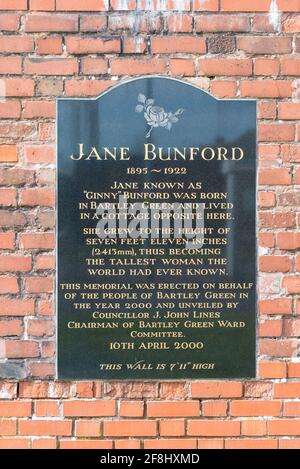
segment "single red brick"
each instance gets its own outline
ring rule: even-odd
[[[29,36],[9,35],[3,35],[0,39],[0,53],[17,53],[32,52],[34,48],[34,43],[33,39]]]
[[[276,102],[274,101],[260,101],[258,107],[258,115],[259,119],[275,119],[277,114],[277,109]]]
[[[294,226],[295,218],[293,213],[291,212],[276,212],[272,213],[268,212],[262,212],[259,214],[261,227],[268,228],[274,227],[277,228],[285,228],[290,227],[290,228]]]
[[[93,96],[97,95],[101,93],[110,87],[113,83],[109,80],[66,80],[65,87],[67,96]]]
[[[38,303],[38,314],[44,316],[52,316],[53,314],[53,302],[49,300],[39,300]]]
[[[18,161],[17,149],[16,146],[10,145],[3,145],[5,146],[0,146],[0,162],[14,162]]]
[[[199,401],[189,401],[175,402],[177,403],[171,402],[165,402],[153,401],[147,403],[147,415],[150,417],[171,417],[198,416],[200,411],[199,406]]]
[[[169,436],[167,437],[174,436],[184,436],[185,434],[185,424],[184,420],[177,420],[171,419],[173,420],[161,420],[160,423],[160,432],[159,432],[161,436]]]
[[[33,341],[25,340],[21,340],[6,340],[4,344],[5,350],[5,358],[33,358],[39,356],[39,350],[38,343]]]
[[[300,319],[285,319],[284,322],[284,335],[290,337],[298,337],[300,334]]]
[[[22,438],[1,438],[0,441],[0,449],[6,449],[4,450],[11,449],[29,449],[30,445],[30,439]],[[1,7],[1,2],[0,4],[0,9]]]
[[[0,276],[0,294],[11,294],[18,293],[19,291],[19,287],[18,282],[16,277],[4,276]]]
[[[85,15],[80,17],[80,30],[84,32],[97,32],[105,30],[107,27],[107,18],[105,15],[101,15],[97,14],[98,15]]]
[[[10,78],[6,79],[3,79],[3,84],[5,88],[6,97],[12,97],[33,96],[34,94],[34,80],[22,78]],[[0,160],[1,162],[1,157]],[[17,160],[12,160],[15,161]]]
[[[5,419],[1,418],[0,423],[0,432],[1,436],[15,436],[17,431],[17,421],[15,420],[9,419]]]
[[[274,256],[270,255],[272,256],[261,256],[259,262],[259,266],[261,271],[264,272],[290,272],[292,269],[292,260],[290,257],[286,256]]]
[[[21,105],[19,101],[5,101],[4,103],[0,103],[0,118],[16,118],[20,117],[21,111]]]
[[[268,320],[264,320],[259,323],[259,329],[258,327],[259,337],[279,337],[283,334],[282,333],[283,324],[281,319],[270,319]]]
[[[241,96],[244,97],[274,98],[279,97],[291,97],[293,92],[292,85],[292,81],[278,80],[266,80],[255,80],[249,81],[245,80],[241,82]]]
[[[279,74],[279,70],[280,66],[279,61],[276,59],[271,59],[259,58],[254,60],[254,74],[256,75],[269,76],[267,75],[276,76]]]
[[[300,59],[286,58],[285,58],[281,60],[281,74],[284,75],[291,75],[300,76]]]
[[[31,377],[43,379],[44,378],[49,378],[49,377],[53,379],[55,375],[55,364],[53,363],[41,362],[35,362],[31,361],[29,365],[29,376]],[[43,354],[42,357],[44,358]]]
[[[184,14],[186,15],[181,14],[177,15],[175,14],[171,14],[171,15],[167,17],[167,21],[168,29],[171,33],[178,32],[191,32],[193,27],[192,20],[193,20],[191,15],[189,14]]]
[[[56,0],[56,10],[65,11],[95,11],[95,12],[108,10],[109,5],[108,4],[108,0]]]
[[[23,117],[25,118],[29,118],[29,119],[41,117],[46,118],[54,118],[55,116],[55,102],[51,101],[23,101]]]
[[[55,157],[54,151],[54,147],[53,146],[41,145],[27,146],[26,144],[25,149],[25,158],[27,162],[27,163],[40,164],[44,164],[42,163],[49,164],[54,163]]]
[[[34,299],[0,299],[0,316],[17,316],[34,315]]]
[[[30,417],[31,415],[31,402],[29,401],[16,401],[0,400],[0,409],[1,417]]]
[[[77,437],[98,437],[99,439],[101,432],[101,422],[97,420],[94,420],[91,419],[87,420],[80,420],[76,421],[76,428],[75,432]]]
[[[107,60],[103,58],[85,57],[84,57],[82,61],[82,72],[85,74],[94,74],[92,75],[106,74],[108,70],[108,64]]]
[[[0,320],[0,335],[1,337],[10,336],[20,336],[22,335],[24,331],[23,326],[23,322],[20,320]]]
[[[214,439],[210,439],[204,438],[206,439],[198,439],[198,449],[223,449],[224,447],[224,440],[215,438]]]
[[[127,2],[125,2],[118,0],[111,0],[110,3],[112,10],[123,11],[135,10],[136,8],[136,0],[127,0]]]
[[[221,381],[206,381],[201,382],[195,382],[191,383],[191,398],[219,398],[242,397],[242,383],[233,381]]]
[[[55,257],[52,255],[37,255],[35,261],[36,259],[35,266],[36,270],[53,270],[55,267]]]
[[[37,41],[37,53],[42,55],[45,54],[49,54],[53,55],[62,53],[62,38],[60,37],[47,37],[45,38],[38,38]]]
[[[259,141],[268,142],[294,141],[295,135],[295,127],[293,124],[279,123],[273,124],[260,124],[258,130],[258,135]]]
[[[248,76],[252,74],[252,61],[248,59],[215,59],[207,58],[205,59],[200,59],[198,62],[200,73],[209,76],[231,76],[235,75],[242,76]]]
[[[165,37],[159,36],[161,37],[151,37],[151,49],[152,53],[201,53],[206,53],[206,44],[205,39],[201,37],[185,36],[171,36]]]
[[[277,440],[275,439],[268,439],[264,438],[266,439],[237,439],[225,440],[225,448],[228,449],[277,449]]]
[[[240,0],[221,0],[221,10],[225,11],[240,12],[268,12],[270,7],[269,3],[271,3],[267,0],[243,0],[243,2],[240,2]]]
[[[137,59],[117,58],[111,60],[111,73],[114,75],[121,75],[126,74],[135,75],[142,74],[163,73],[166,68],[166,63],[164,59],[151,58],[149,59]]]
[[[24,249],[36,249],[40,250],[44,249],[46,250],[53,249],[55,245],[55,240],[54,233],[25,232],[20,234],[19,243],[20,241],[20,247]]]
[[[45,435],[54,436],[70,436],[72,432],[72,422],[65,420],[37,420],[19,420],[19,431],[20,435],[47,436]]]
[[[66,43],[67,51],[72,54],[86,54],[93,53],[93,54],[100,53],[119,53],[121,49],[120,39],[116,38],[105,39],[93,37],[86,37],[82,38],[74,36],[70,36],[66,38]]]
[[[20,15],[18,14],[11,13],[7,14],[1,14],[0,19],[0,30],[3,31],[17,31],[19,28],[20,19]]]
[[[0,73],[3,74],[15,74],[17,75],[22,74],[22,61],[21,57],[17,56],[6,56],[0,58]]]
[[[219,1],[217,0],[204,0],[206,1],[200,0],[193,0],[193,7],[194,11],[210,11],[217,12],[219,9]]]
[[[46,277],[37,276],[33,276],[31,277],[27,277],[25,280],[25,289],[27,293],[52,293],[53,291],[53,277],[50,276]]]
[[[72,58],[47,58],[41,59],[29,58],[25,58],[24,63],[24,70],[26,74],[41,75],[75,75],[78,71],[78,64],[76,59]]]
[[[259,192],[259,206],[262,208],[267,208],[274,207],[276,204],[276,196],[274,192]]]
[[[42,344],[42,357],[45,358],[51,358],[51,359],[55,357],[56,349],[56,345],[54,341],[52,340],[48,340],[50,341],[43,341]]]
[[[300,18],[298,14],[297,16],[291,17],[286,17],[283,22],[283,31],[287,33],[296,33],[300,32]]]
[[[239,401],[232,401],[230,405],[230,414],[233,416],[240,416],[245,417],[249,416],[253,417],[266,416],[279,416],[281,411],[281,401],[253,400],[247,400]]]
[[[14,249],[15,245],[15,234],[11,231],[7,231],[3,233],[0,233],[0,249]]]
[[[260,351],[261,355],[265,355],[269,357],[291,357],[295,351],[297,347],[297,341],[294,339],[260,339]]]
[[[41,319],[34,319],[28,321],[27,330],[29,336],[42,337],[49,336],[53,335],[54,331],[54,325],[52,319],[46,320],[48,319],[39,320]]]
[[[24,214],[24,213],[15,210],[15,211],[0,210],[0,226],[5,227],[14,228],[17,226],[23,226],[27,224],[27,220]]]
[[[211,93],[215,96],[219,98],[228,98],[235,97],[237,93],[237,83],[236,81],[228,80],[213,80],[211,84]]]
[[[85,382],[84,381],[76,383],[76,397],[81,398],[90,398],[94,397],[94,383],[89,381]]]
[[[288,377],[291,378],[299,378],[300,376],[300,363],[295,363],[291,362],[287,364],[288,368]]]
[[[36,438],[32,440],[32,449],[57,449],[57,447],[56,438]]]
[[[104,428],[103,432],[104,436],[122,437],[129,436],[127,437],[142,436],[157,436],[157,425],[156,421],[152,420],[114,420],[112,421],[103,421]]]
[[[295,120],[300,119],[300,103],[285,102],[281,102],[279,103],[278,104],[278,115],[279,119],[288,120]]]
[[[282,157],[283,161],[288,162],[296,162],[294,163],[300,162],[300,145],[298,144],[283,144],[281,148],[282,150]]]
[[[26,16],[25,25],[25,31],[28,32],[78,32],[78,16],[74,15],[54,14],[56,15],[48,14],[33,14]]]
[[[264,55],[269,54],[283,54],[291,52],[292,45],[291,38],[287,37],[274,37],[252,36],[239,36],[237,42],[237,48],[247,53],[262,54]]]
[[[291,314],[292,312],[292,300],[291,300],[287,298],[277,298],[279,299],[269,300],[260,300],[259,305],[259,310],[260,314]]]
[[[259,158],[261,160],[265,162],[265,164],[269,164],[269,162],[276,162],[279,157],[280,150],[280,146],[277,144],[264,144],[260,143],[258,148]]]
[[[116,405],[115,401],[102,400],[100,401],[72,400],[64,403],[64,414],[66,417],[75,416],[112,416],[116,415]]]
[[[300,447],[300,439],[294,438],[292,439],[279,439],[279,449],[299,449]]]
[[[42,206],[53,207],[55,202],[55,194],[52,189],[38,188],[33,188],[31,189],[23,189],[21,192],[20,205],[25,206],[36,206],[40,205]]]
[[[115,440],[115,449],[140,449],[140,447],[141,445],[139,440],[135,440],[131,439],[130,440],[126,439],[127,440],[118,439],[120,440]]]
[[[121,401],[120,406],[120,414],[119,412],[120,417],[143,417],[144,411],[144,402],[142,401]]]
[[[30,0],[29,8],[30,10],[43,11],[54,11],[55,9],[55,0]]]
[[[17,200],[16,201],[17,193],[15,188],[0,188],[0,206],[5,206],[7,207],[12,206],[10,207],[16,206]]]
[[[43,77],[44,78],[39,78],[37,79],[36,88],[36,95],[39,96],[44,96],[48,97],[53,96],[61,96],[63,93],[63,85],[64,85],[62,77],[48,79]]]
[[[270,248],[274,247],[275,244],[274,235],[273,233],[260,233],[259,236],[259,246],[264,247],[270,247]]]
[[[241,423],[241,431],[242,435],[249,436],[262,436],[266,435],[267,425],[265,420],[261,420],[255,419],[257,420],[252,420],[246,419],[248,420],[243,420]]]
[[[279,249],[290,250],[296,250],[300,248],[300,233],[296,232],[282,232],[277,234],[277,245]]]
[[[21,381],[19,387],[19,397],[22,398],[35,398],[33,399],[40,398],[47,399],[49,396],[49,383],[45,381],[31,381],[27,382],[25,381]]]
[[[31,270],[32,266],[32,260],[31,256],[20,256],[4,255],[0,257],[0,271],[5,272],[26,272]]]
[[[181,0],[179,5],[177,0],[167,0],[163,2],[158,2],[155,0],[140,0],[140,4],[139,7],[141,10],[160,11],[177,10],[181,10],[179,11],[185,10],[189,11],[190,9],[190,1],[188,0]],[[121,3],[125,3],[122,0],[121,1]]]
[[[268,434],[270,435],[274,435],[293,436],[300,435],[300,420],[298,419],[282,419],[278,420],[269,420],[268,423]]]
[[[205,436],[209,437],[220,436],[240,436],[240,422],[236,421],[212,420],[213,419],[206,420],[188,420],[187,434],[191,436]]]
[[[193,60],[187,59],[179,59],[175,58],[177,59],[170,59],[169,63],[170,67],[170,70],[172,74],[184,76],[193,76],[195,73],[195,65]]]
[[[205,417],[219,417],[226,416],[227,414],[227,401],[225,400],[214,400],[210,401],[203,401],[202,404],[202,415]]]
[[[183,439],[177,438],[179,439],[154,439],[144,440],[144,449],[196,449],[197,447],[197,440],[195,439]]]
[[[159,393],[159,397],[163,399],[170,400],[176,399],[185,400],[187,396],[187,386],[185,382],[163,382],[161,383],[160,384]]]
[[[295,275],[293,276],[286,276],[283,278],[282,287],[285,288],[288,294],[299,294],[300,292],[300,275]]]
[[[79,440],[75,441],[73,440],[61,439],[60,442],[60,449],[112,449],[113,445],[113,444],[112,440],[106,440],[108,439],[102,440]]]
[[[219,14],[217,15],[201,15],[195,17],[195,28],[197,32],[242,32],[249,31],[250,25],[249,19],[247,16],[225,15]]]
[[[37,417],[58,417],[59,415],[59,401],[49,400],[39,400],[35,402],[35,413]]]
[[[144,54],[147,48],[147,43],[146,38],[145,38],[141,36],[136,36],[134,37],[123,37],[122,42],[122,48],[123,54]]]

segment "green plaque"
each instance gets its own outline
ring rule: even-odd
[[[57,263],[58,375],[59,379],[156,379],[249,378],[255,376],[256,359],[256,102],[252,100],[218,100],[193,85],[175,79],[154,76],[138,78],[114,87],[96,99],[58,99],[58,112]]]

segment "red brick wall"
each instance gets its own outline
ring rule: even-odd
[[[300,362],[298,337],[300,330],[300,212],[300,146],[298,142],[300,131],[300,36],[300,0],[104,0],[0,0],[0,89],[3,96],[0,101],[0,226],[0,377],[0,448],[123,448],[127,447],[162,448],[300,448]],[[259,132],[259,309],[258,370],[257,379],[246,381],[142,382],[55,382],[55,325],[53,300],[54,246],[55,100],[57,96],[95,96],[124,77],[152,73],[182,77],[218,97],[258,98]]]

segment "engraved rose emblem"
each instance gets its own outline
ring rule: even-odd
[[[151,127],[146,135],[146,138],[150,137],[153,128],[159,127],[163,127],[169,130],[171,129],[173,123],[179,122],[178,116],[184,112],[184,109],[179,109],[174,113],[170,112],[166,112],[162,107],[154,105],[154,99],[151,98],[147,99],[141,92],[138,96],[138,103],[135,108],[135,112],[144,112],[144,117],[147,123]]]

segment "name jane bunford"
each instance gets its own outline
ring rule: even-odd
[[[222,161],[226,160],[239,161],[244,158],[244,150],[239,147],[184,147],[180,148],[174,147],[158,147],[151,143],[146,143],[144,146],[144,160],[147,161],[157,160],[166,161],[193,161],[199,159],[207,161],[217,160]],[[129,147],[99,147],[101,148],[92,147],[85,149],[83,143],[78,143],[78,155],[71,154],[70,159],[77,161],[81,160],[85,161],[92,160],[105,161],[109,160],[118,161],[129,161],[131,158]]]

